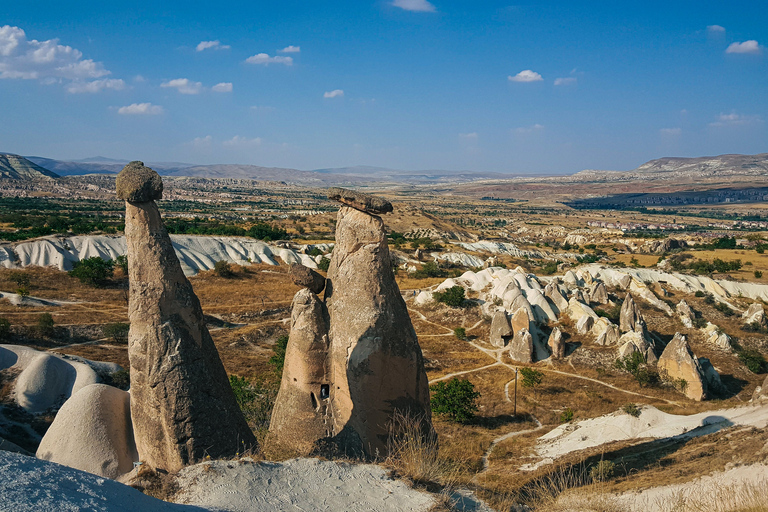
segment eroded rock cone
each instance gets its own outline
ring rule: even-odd
[[[635,331],[636,332],[643,332],[645,329],[645,323],[639,309],[632,296],[628,293],[625,298],[620,313],[620,330],[623,332]]]
[[[676,306],[676,310],[681,321],[685,327],[689,328],[693,328],[695,319],[695,315],[693,311],[690,307],[685,300],[681,300]]]
[[[704,400],[707,396],[706,376],[697,358],[690,349],[685,337],[677,332],[665,349],[658,361],[657,366],[663,379],[676,384],[685,394],[688,398],[698,401]]]
[[[535,350],[533,337],[529,331],[525,328],[515,331],[513,338],[509,346],[509,355],[512,360],[524,363],[531,363],[535,362]]]
[[[506,312],[502,310],[498,310],[494,314],[492,318],[490,337],[491,344],[496,347],[502,348],[506,346],[513,334],[513,331],[510,325]]]
[[[420,347],[404,302],[394,278],[382,218],[343,205],[339,210],[336,228],[336,241],[329,269],[325,295],[330,322],[329,336],[330,340],[331,401],[335,442],[345,453],[352,455],[358,453],[370,457],[387,454],[388,427],[397,411],[430,421],[429,389]]]
[[[563,338],[562,333],[559,327],[555,327],[552,331],[548,339],[547,345],[551,351],[553,359],[561,359],[565,357],[566,347],[565,342]]]
[[[257,442],[236,402],[226,373],[204,321],[200,303],[183,272],[154,200],[161,197],[162,185],[159,175],[139,162],[130,162],[117,177],[116,186],[119,198],[126,200],[126,235],[130,290],[129,315],[131,325],[128,352],[131,370],[131,413],[137,449],[141,460],[150,466],[174,472],[189,464],[202,460],[207,455],[213,457],[230,456],[256,446]]]
[[[274,433],[282,444],[293,448],[300,453],[308,453],[312,451],[316,442],[331,435],[328,405],[330,382],[326,373],[326,360],[328,348],[328,327],[327,312],[324,304],[311,290],[305,288],[296,293],[292,302],[291,328],[285,356],[284,368],[279,392],[276,399],[270,423],[270,432]]]

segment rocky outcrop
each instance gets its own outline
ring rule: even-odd
[[[36,454],[38,458],[54,462],[105,477],[114,479],[132,470],[134,462],[139,460],[134,441],[130,412],[130,398],[128,393],[114,387],[101,384],[93,384],[83,388],[72,396],[61,408],[42,440]]]
[[[257,445],[255,437],[245,421],[232,392],[227,375],[205,324],[200,304],[180,265],[154,199],[159,198],[162,188],[159,176],[139,162],[131,162],[118,176],[116,182],[119,198],[126,199],[126,233],[130,292],[129,313],[130,325],[128,354],[131,368],[131,413],[137,449],[141,460],[151,467],[174,471],[208,456],[217,457],[230,456]]]
[[[647,364],[651,364],[657,361],[658,358],[651,343],[646,339],[643,333],[631,331],[622,335],[619,339],[618,344],[619,344],[618,357],[622,358],[632,354],[634,352],[639,352],[643,357]]]
[[[617,344],[619,342],[620,334],[618,326],[615,325],[606,318],[601,317],[596,321],[592,331],[597,333],[597,337],[595,342],[599,345],[610,346]]]
[[[587,315],[583,315],[576,323],[576,329],[579,334],[587,334],[592,328],[594,324],[594,318]]]
[[[320,294],[325,287],[326,280],[321,274],[301,264],[292,264],[289,268],[289,274],[293,282],[298,286],[308,289],[315,294]]]
[[[622,332],[630,332],[628,331],[643,332],[645,329],[645,323],[638,307],[631,294],[628,293],[625,298],[620,313],[620,322],[619,327]]]
[[[607,290],[603,282],[597,282],[592,285],[589,291],[590,301],[594,303],[607,304],[609,300]]]
[[[733,348],[730,336],[724,332],[721,328],[709,321],[706,326],[702,330],[706,337],[706,342],[713,347],[730,352]]]
[[[685,327],[690,328],[694,328],[695,315],[693,311],[690,307],[685,300],[681,300],[676,307],[676,311],[681,321]]]
[[[752,397],[752,401],[764,401],[768,400],[768,375],[764,380],[761,385],[757,386],[754,391]]]
[[[339,447],[349,455],[358,454],[370,457],[387,454],[388,427],[397,410],[430,421],[429,389],[421,350],[407,310],[394,278],[382,218],[348,206],[339,209],[336,230],[336,243],[329,268],[325,296],[329,319],[329,355],[331,434]],[[375,211],[388,211],[388,208],[376,206]],[[364,205],[380,204],[366,199]]]
[[[667,346],[659,359],[657,366],[660,374],[664,380],[676,384],[678,388],[682,388],[687,397],[693,400],[700,401],[708,397],[705,376],[699,361],[690,349],[684,336],[677,333]]]
[[[302,289],[293,297],[290,334],[286,349],[284,367],[280,388],[276,398],[270,423],[270,432],[274,433],[283,444],[289,445],[299,453],[310,453],[320,439],[331,437],[329,407],[330,387],[331,381],[327,372],[328,336],[328,315],[324,304],[311,289]]]
[[[560,289],[556,283],[550,283],[546,285],[544,293],[545,297],[549,299],[554,305],[557,309],[558,314],[562,314],[564,312],[568,309],[568,300]]]
[[[367,213],[376,214],[382,214],[392,212],[393,208],[390,202],[382,198],[363,193],[337,187],[333,187],[328,189],[327,197],[332,200],[338,201],[345,205]]]
[[[749,306],[747,311],[742,315],[745,324],[756,324],[764,328],[766,325],[765,315],[763,305],[759,303],[754,303]]]
[[[564,339],[562,333],[558,327],[555,327],[550,334],[547,343],[552,355],[552,358],[557,359],[561,359],[565,357],[566,347]]]
[[[513,338],[509,346],[509,355],[512,360],[522,363],[531,363],[535,362],[535,352],[534,339],[526,327],[515,331]]]
[[[490,336],[490,341],[493,346],[501,348],[505,347],[508,344],[509,340],[513,335],[513,331],[510,325],[509,320],[505,311],[501,310],[495,312],[492,318]]]

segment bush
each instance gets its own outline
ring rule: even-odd
[[[465,291],[463,287],[457,285],[452,287],[444,292],[434,292],[433,295],[434,300],[452,307],[461,307],[465,301]]]
[[[620,370],[630,373],[641,386],[646,386],[658,383],[658,375],[648,368],[644,355],[639,352],[633,352],[633,353],[615,361],[615,367]]]
[[[9,279],[15,283],[19,288],[26,288],[30,286],[31,282],[29,275],[23,272],[19,271],[14,271],[9,274]]]
[[[445,272],[434,262],[427,262],[422,265],[422,268],[413,273],[413,277],[421,279],[431,277],[445,277]]]
[[[567,423],[573,420],[574,416],[574,412],[571,408],[567,408],[561,413],[560,418],[560,422],[563,423]]]
[[[235,274],[228,262],[224,260],[220,260],[215,262],[214,267],[214,271],[217,276],[224,278],[230,278],[235,276]]]
[[[718,302],[714,306],[714,308],[722,313],[728,317],[733,316],[736,314],[734,312],[727,304]]]
[[[125,255],[120,255],[115,259],[115,263],[117,267],[121,269],[123,274],[127,276],[128,274],[128,263],[127,256]]]
[[[742,349],[737,352],[739,360],[753,373],[757,374],[762,373],[766,363],[764,356],[758,351],[754,349]]]
[[[542,274],[547,275],[551,275],[558,271],[558,262],[556,261],[548,261],[542,266],[541,270]]]
[[[704,297],[705,295],[705,293],[703,291],[699,290],[697,290],[694,295],[696,297]]]
[[[462,423],[468,423],[474,416],[474,412],[478,410],[478,406],[476,400],[480,397],[480,393],[474,390],[473,384],[467,379],[462,379],[454,378],[447,382],[442,381],[429,387],[432,393],[431,402],[432,412],[437,414],[446,416],[450,421]]]
[[[235,375],[229,375],[229,381],[237,402],[250,427],[254,429],[261,430],[268,428],[272,410],[277,393],[276,386],[265,385],[262,381],[250,381],[246,378]]]
[[[329,268],[330,264],[330,259],[326,258],[328,257],[323,256],[318,264],[318,269],[322,271],[327,272]]]
[[[461,327],[454,329],[454,334],[457,339],[462,340],[466,340],[466,332],[465,328]]]
[[[763,274],[762,271],[757,271],[756,269],[753,274],[755,278],[759,279],[762,278]]]
[[[73,266],[73,269],[68,274],[79,279],[84,284],[95,286],[101,286],[113,275],[114,269],[114,260],[104,260],[96,256],[76,262]]]
[[[636,404],[632,403],[629,403],[624,406],[623,406],[622,410],[627,414],[636,418],[640,416],[641,414],[641,410]]]
[[[7,340],[10,335],[10,329],[11,325],[9,321],[4,318],[0,318],[0,340]]]
[[[285,359],[287,344],[289,339],[289,335],[282,335],[277,339],[273,349],[274,353],[267,362],[273,366],[278,375],[281,376],[283,371]]]
[[[615,471],[615,465],[612,461],[606,460],[601,460],[595,465],[591,467],[589,471],[589,475],[592,480],[596,482],[601,482],[605,481],[609,479],[614,475]]]
[[[126,343],[128,339],[128,335],[130,326],[128,323],[123,323],[120,322],[116,323],[105,324],[102,328],[102,332],[105,337],[109,337],[113,339],[116,343]]]
[[[112,373],[108,376],[108,384],[123,390],[128,390],[130,386],[130,374],[128,370],[119,370]]]
[[[541,371],[532,368],[526,367],[522,367],[519,372],[522,377],[522,381],[521,383],[523,387],[530,388],[534,389],[534,396],[536,392],[536,387],[542,383],[544,375]]]
[[[52,337],[55,331],[54,326],[54,321],[50,313],[42,313],[38,318],[36,324],[36,329],[38,333],[42,336],[47,337]]]

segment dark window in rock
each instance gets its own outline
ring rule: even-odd
[[[320,398],[323,399],[327,399],[329,398],[330,388],[328,384],[322,384],[320,390]]]

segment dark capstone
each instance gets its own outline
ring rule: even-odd
[[[334,200],[351,207],[368,213],[377,214],[389,213],[393,211],[392,204],[387,200],[367,194],[337,187],[328,188],[328,198]]]
[[[289,269],[289,274],[296,285],[302,287],[307,288],[314,293],[317,294],[321,293],[325,287],[326,279],[319,273],[301,264],[292,264]]]
[[[139,161],[133,161],[126,165],[123,169],[117,176],[116,181],[116,195],[118,199],[123,199],[130,202],[137,203],[148,202],[162,198],[163,186],[162,180],[158,173],[152,169],[144,166],[143,162]]]

